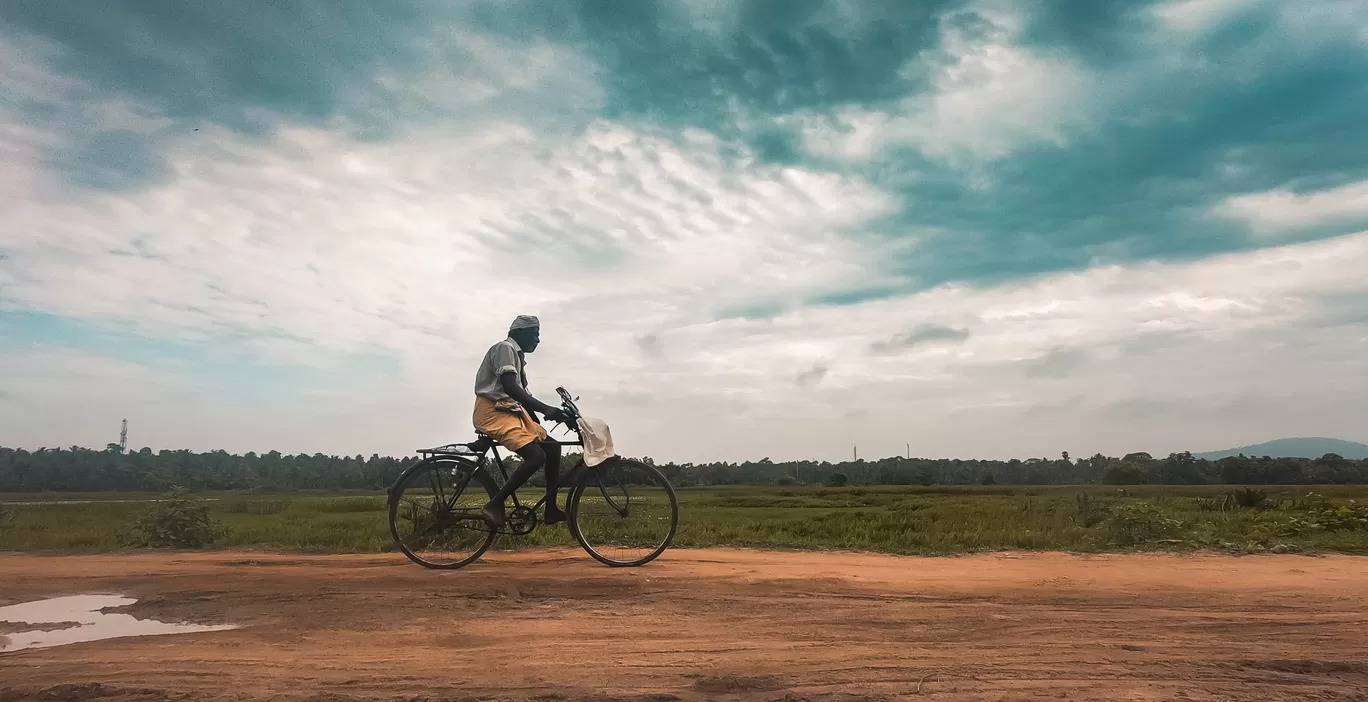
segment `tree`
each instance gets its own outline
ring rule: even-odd
[[[1090,458],[1081,460],[1076,464],[1077,474],[1077,483],[1095,483],[1100,481],[1109,464],[1114,460],[1105,456],[1100,452]]]
[[[1167,484],[1206,484],[1206,480],[1199,472],[1196,460],[1190,452],[1185,451],[1180,453],[1172,453],[1164,460],[1160,467],[1160,482]]]
[[[831,487],[843,487],[847,485],[849,481],[848,477],[845,473],[837,472],[831,475],[826,484]]]
[[[1141,485],[1149,482],[1146,472],[1140,467],[1134,464],[1121,463],[1108,468],[1103,476],[1103,483],[1113,485]]]
[[[1326,453],[1323,456],[1316,460],[1316,462],[1335,467],[1344,465],[1348,461],[1342,456],[1335,453]]]
[[[1216,463],[1221,482],[1228,484],[1247,484],[1253,482],[1254,469],[1253,462],[1245,455],[1241,454],[1220,459]]]

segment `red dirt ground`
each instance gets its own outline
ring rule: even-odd
[[[1343,556],[1095,555],[1020,553],[941,558],[709,549],[674,550],[642,569],[607,569],[577,550],[490,554],[466,570],[426,571],[397,555],[301,556],[225,552],[63,557],[0,554],[0,605],[59,595],[106,592],[141,598],[126,612],[171,621],[241,624],[231,631],[94,642],[0,654],[0,700],[458,700],[877,700],[910,698],[938,700],[1368,700],[1368,558]]]

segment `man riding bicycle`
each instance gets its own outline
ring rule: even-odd
[[[546,505],[543,523],[550,524],[564,521],[567,515],[556,505],[560,462],[560,448],[541,425],[537,412],[554,421],[564,421],[565,417],[560,409],[539,401],[528,392],[525,368],[525,354],[534,352],[540,342],[538,318],[521,314],[511,323],[507,338],[494,344],[487,352],[476,374],[473,426],[520,456],[522,462],[484,508],[484,517],[496,526],[502,526],[506,518],[504,502],[538,470],[545,467]]]

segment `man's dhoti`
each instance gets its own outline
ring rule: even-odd
[[[549,435],[542,426],[533,421],[527,410],[517,403],[510,400],[505,400],[497,403],[483,396],[476,396],[473,417],[473,424],[476,429],[491,436],[501,445],[515,452],[531,443],[549,439]]]

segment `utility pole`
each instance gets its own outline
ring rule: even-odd
[[[122,426],[120,436],[120,452],[125,453],[127,449],[127,440],[128,424],[125,418],[122,422]]]
[[[853,446],[853,460],[854,462],[858,462],[858,448],[857,446]]]
[[[910,461],[910,444],[909,442],[906,446],[906,456],[909,461]]]

